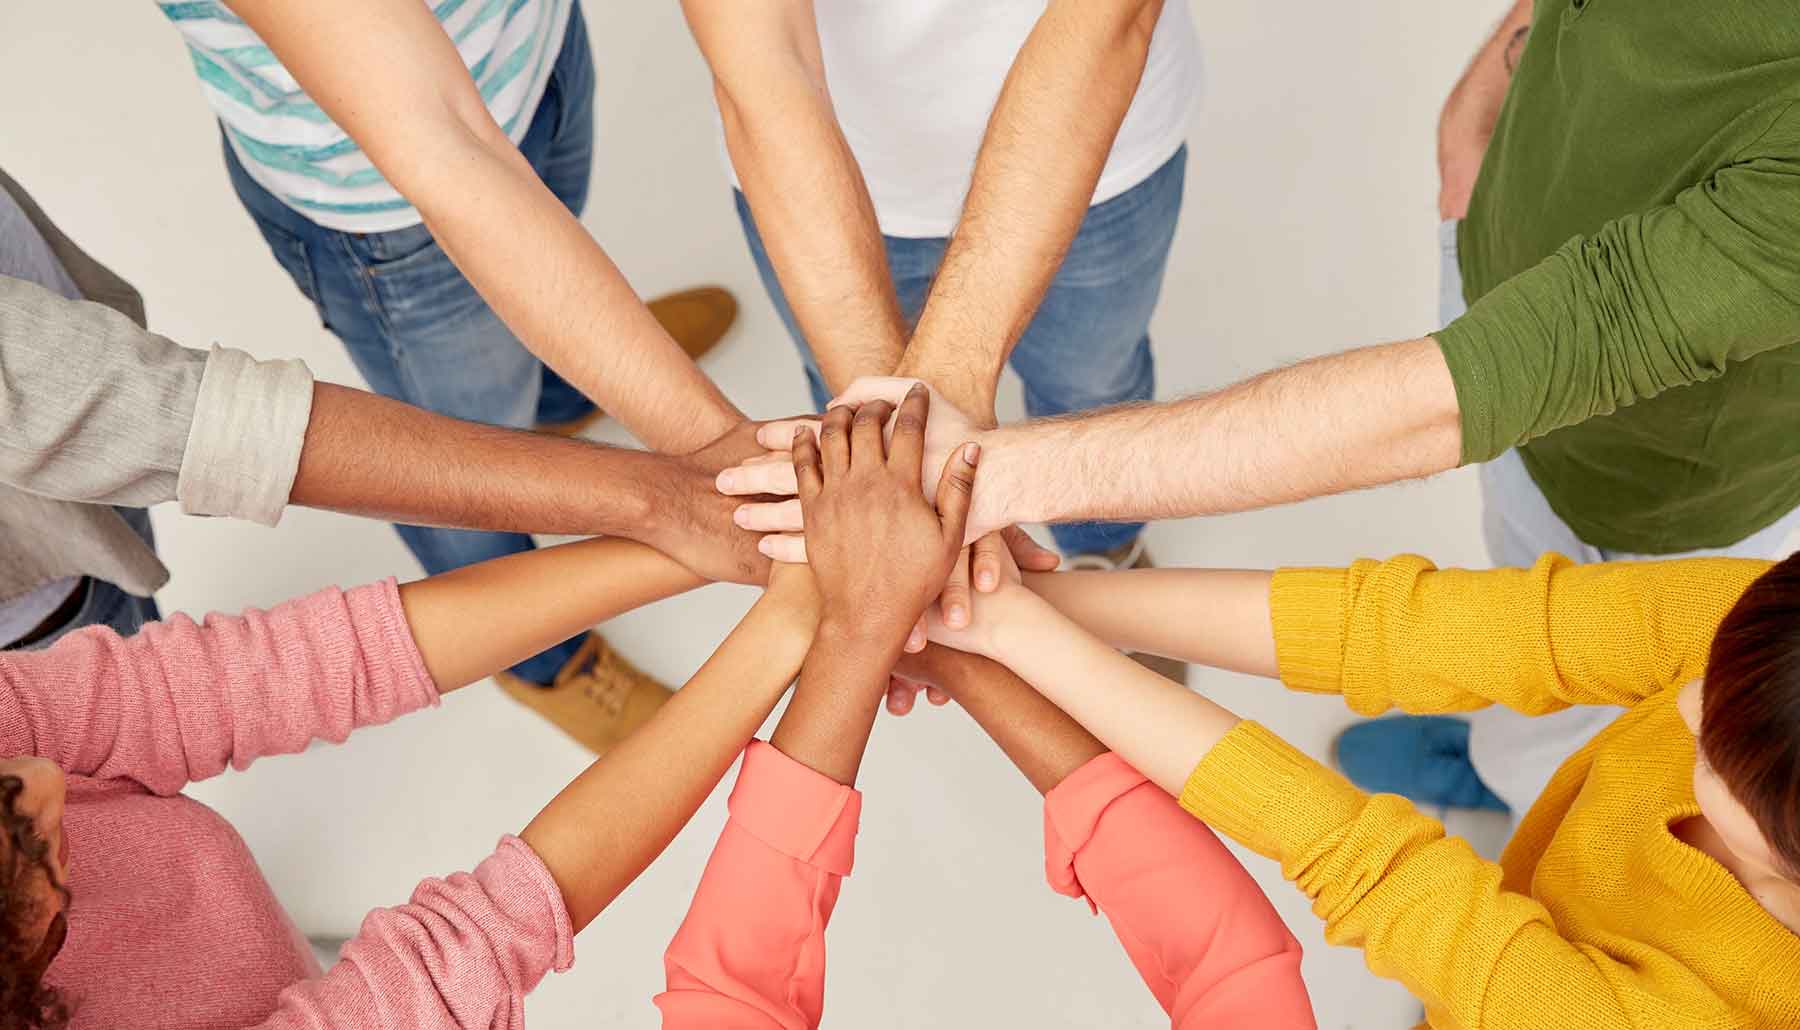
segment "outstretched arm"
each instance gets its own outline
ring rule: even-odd
[[[979,421],[992,419],[998,380],[1007,357],[1036,312],[1086,214],[1120,126],[1137,91],[1164,0],[1052,0],[1038,20],[1013,63],[987,125],[964,206],[905,355],[893,374],[926,379]]]
[[[825,958],[823,936],[843,878],[850,872],[860,797],[852,788],[891,669],[913,627],[958,553],[975,462],[960,454],[944,476],[936,511],[918,491],[927,396],[922,389],[909,395],[891,443],[884,445],[883,428],[893,408],[883,403],[829,412],[816,446],[809,434],[796,442],[795,460],[807,524],[815,533],[814,575],[822,598],[819,630],[792,700],[768,746],[751,746],[733,799],[731,815],[686,918],[665,958],[669,989],[656,999],[668,1026],[816,1027],[822,1014]]]
[[[68,771],[96,778],[131,778],[162,794],[268,755],[298,752],[314,739],[342,742],[354,728],[381,723],[436,702],[439,695],[476,681],[616,614],[701,584],[699,578],[649,547],[601,539],[504,557],[396,588],[392,580],[344,591],[329,589],[270,609],[235,616],[209,615],[202,626],[182,614],[148,626],[128,639],[99,626],[69,635],[48,650],[0,655],[0,728],[7,751],[51,757]],[[561,584],[553,599],[542,588],[546,581]]]
[[[640,729],[589,767],[538,814],[517,838],[509,837],[473,873],[422,882],[408,905],[372,912],[327,976],[286,990],[270,1026],[363,1025],[370,1022],[431,1028],[522,1025],[523,998],[548,971],[569,967],[574,936],[636,878],[690,819],[783,693],[806,651],[817,610],[808,572],[790,567],[777,570],[769,588],[699,672]],[[454,606],[462,599],[451,594],[414,600],[419,604]]]
[[[914,677],[943,688],[973,717],[1045,797],[1046,872],[1054,889],[1071,897],[1084,897],[1106,915],[1126,952],[1177,1030],[1214,1026],[1313,1027],[1310,1004],[1300,973],[1301,949],[1250,875],[1206,827],[1186,814],[1165,794],[1012,672],[984,658],[935,646],[903,663]]]
[[[274,0],[228,0],[228,6],[256,31],[319,106],[358,143],[384,177],[418,209],[439,244],[522,342],[655,450],[684,454],[722,436],[743,417],[664,331],[604,251],[542,182],[490,114],[455,47],[427,6],[408,0],[322,0],[300,5]]]

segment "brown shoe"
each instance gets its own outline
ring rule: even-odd
[[[1141,535],[1132,542],[1107,552],[1067,556],[1062,567],[1067,570],[1088,570],[1111,571],[1154,568],[1153,564]],[[1159,655],[1134,652],[1127,652],[1128,657],[1147,669],[1179,684],[1188,685],[1188,667],[1186,663]]]
[[[647,306],[660,324],[691,358],[697,360],[716,346],[735,322],[738,306],[734,296],[723,287],[704,286],[680,291],[650,300]],[[556,423],[539,423],[535,431],[560,436],[576,436],[606,415],[597,406],[592,412],[572,420]]]
[[[672,694],[669,689],[629,663],[596,632],[591,632],[574,657],[559,671],[552,686],[539,686],[506,671],[496,674],[495,679],[509,696],[537,713],[597,755],[605,753],[651,717]]]

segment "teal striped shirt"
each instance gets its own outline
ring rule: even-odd
[[[356,143],[309,98],[262,40],[223,4],[215,0],[161,1],[158,6],[182,34],[205,94],[239,160],[260,185],[322,226],[349,232],[387,231],[418,224],[422,217],[381,175]],[[560,50],[574,0],[420,0],[427,3],[455,45],[495,119],[515,143],[524,137]]]

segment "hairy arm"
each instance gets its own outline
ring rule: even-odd
[[[1530,32],[1534,0],[1516,0],[1487,43],[1477,53],[1447,99],[1440,118],[1438,130],[1438,160],[1440,172],[1439,212],[1442,219],[1462,218],[1467,212],[1469,199],[1513,75]]]
[[[408,523],[503,531],[616,536],[651,544],[708,578],[761,583],[768,563],[756,550],[754,537],[730,524],[731,505],[712,490],[712,475],[692,464],[665,456],[453,419],[363,391],[321,383],[313,386],[313,401],[289,503]]]
[[[1033,29],[1010,70],[989,121],[962,214],[897,374],[925,378],[976,419],[991,419],[998,379],[1006,358],[1035,313],[1087,211],[1115,137],[1137,91],[1163,0],[1053,0]]]
[[[827,85],[812,0],[682,0],[690,29],[710,65],[729,154],[784,292],[830,388],[842,391],[856,376],[888,374],[901,357],[906,335],[873,206],[856,160],[838,124]]]
[[[713,441],[743,417],[659,325],[612,261],[541,181],[489,113],[454,46],[426,6],[411,0],[319,0],[301,5],[274,0],[229,0],[229,6],[264,39],[305,90],[360,146],[390,183],[419,210],[434,237],[519,339],[655,450],[685,453]]]

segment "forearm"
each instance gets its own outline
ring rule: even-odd
[[[295,504],[406,523],[501,531],[617,536],[651,543],[659,516],[659,487],[681,476],[705,476],[659,455],[454,419],[360,390],[318,382],[290,501]]]
[[[427,7],[412,0],[321,0],[300,6],[272,0],[229,0],[230,5],[267,43],[303,88],[355,141],[385,178],[418,209],[435,239],[498,315],[524,344],[656,450],[686,452],[718,437],[742,417],[658,324],[602,249],[547,187],[492,118],[451,40]]]
[[[988,125],[962,214],[897,375],[925,377],[977,419],[991,415],[998,376],[1010,351],[1034,315],[1086,213],[1120,125],[1134,98],[1163,2],[1058,0],[1039,19],[1011,68]]]
[[[886,686],[889,671],[900,655],[905,633],[872,635],[862,628],[847,629],[841,622],[826,618],[802,670],[795,693],[769,742],[790,758],[842,784],[853,786]]]
[[[401,586],[401,598],[414,641],[441,693],[475,682],[614,616],[700,585],[704,581],[671,559],[646,546],[619,540],[587,540],[489,560]]]
[[[888,374],[900,359],[906,332],[887,265],[884,243],[861,170],[838,124],[829,94],[811,4],[747,5],[735,0],[687,0],[684,6],[692,30],[712,68],[718,105],[731,160],[785,297],[831,390],[842,391],[856,376]]]
[[[1217,392],[1170,404],[1127,406],[1077,418],[1037,420],[983,434],[982,471],[970,520],[972,534],[1015,523],[1102,519],[1161,519],[1242,511],[1433,474],[1457,466],[1462,442],[1457,392],[1441,352],[1431,338],[1348,351],[1267,373]]]
[[[1271,574],[1265,571],[1194,569],[1156,569],[1115,572],[1027,573],[1025,584],[1069,619],[1115,648],[1161,655],[1196,664],[1267,677],[1278,675],[1269,603]]]
[[[994,602],[1005,607],[990,614],[1000,620],[993,632],[995,656],[1132,766],[1171,795],[1178,794],[1196,765],[1238,722],[1237,717],[1210,700],[1152,672],[1094,638],[1043,601],[1026,592],[1015,591]]]
[[[975,721],[1040,793],[1048,794],[1067,777],[1107,750],[1103,744],[1061,709],[1004,666],[977,655],[934,646],[918,658],[915,672],[950,695]]]
[[[520,834],[550,869],[562,891],[576,930],[586,925],[638,876],[690,819],[765,719],[798,670],[812,635],[809,622],[764,595],[702,668],[645,725],[606,754],[566,788]]]
[[[1445,102],[1438,128],[1438,158],[1442,187],[1440,195],[1440,217],[1459,218],[1466,214],[1468,195],[1493,132],[1519,58],[1530,31],[1534,0],[1517,0],[1485,45],[1479,50]]]

